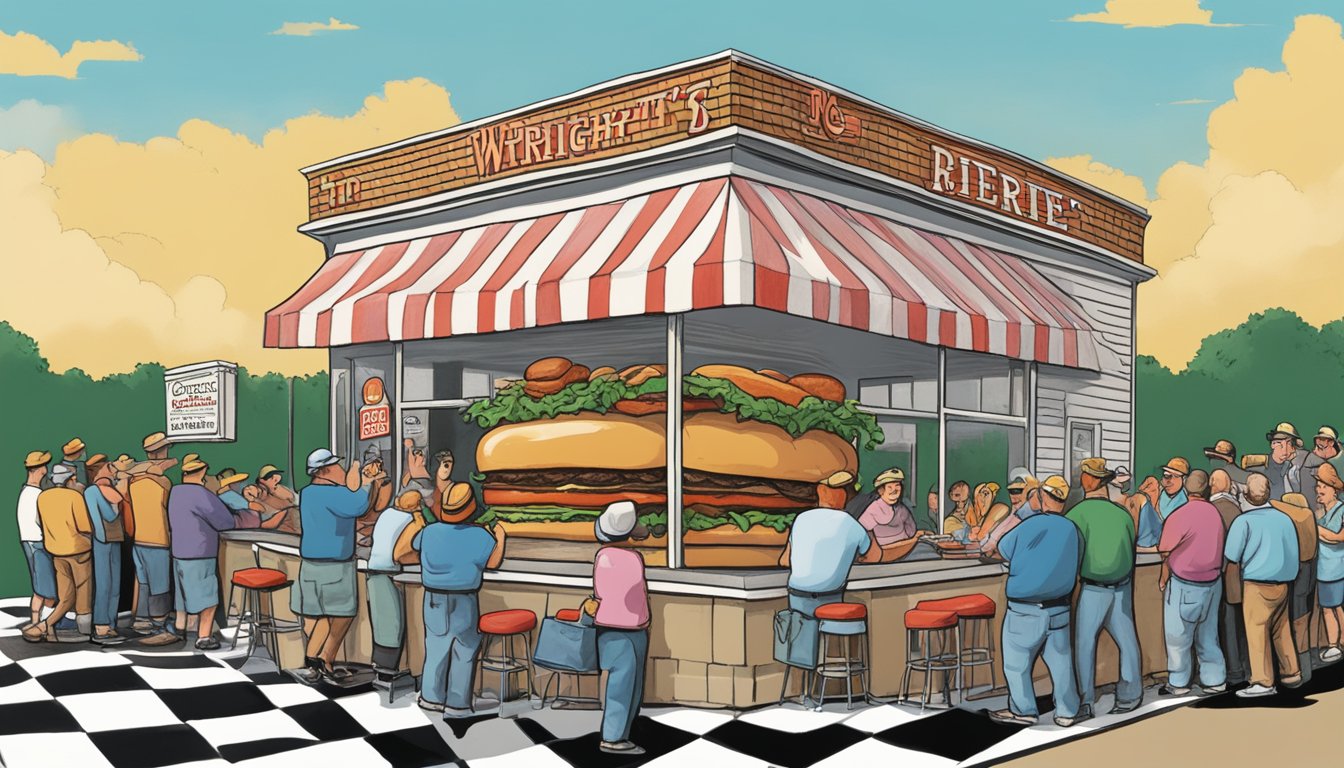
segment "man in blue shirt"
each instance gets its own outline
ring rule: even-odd
[[[1243,613],[1245,621],[1251,671],[1249,687],[1236,691],[1238,697],[1266,696],[1276,694],[1274,670],[1270,654],[1270,647],[1278,658],[1283,685],[1296,688],[1302,681],[1288,614],[1289,591],[1299,569],[1297,532],[1291,517],[1268,505],[1271,498],[1271,480],[1259,472],[1251,474],[1247,481],[1246,499],[1252,508],[1237,516],[1228,529],[1224,554],[1227,561],[1240,564],[1243,583]]]
[[[817,485],[819,507],[798,514],[791,527],[787,545],[778,563],[791,570],[787,585],[790,608],[812,617],[819,606],[840,601],[853,562],[872,563],[881,562],[882,552],[872,532],[867,530],[854,518],[844,511],[848,497],[847,486],[852,487],[853,477],[843,471]]]
[[[106,646],[120,644],[127,639],[116,632],[116,624],[121,584],[121,548],[124,537],[119,506],[124,494],[113,486],[114,468],[105,455],[96,453],[86,464],[87,476],[93,480],[83,492],[93,532],[92,552],[93,570],[93,616],[94,632],[91,639],[93,643]]]
[[[1082,538],[1076,525],[1062,514],[1070,490],[1061,476],[1050,476],[1035,491],[1042,512],[1018,524],[999,541],[998,552],[1008,561],[1007,600],[1002,636],[1003,669],[1009,692],[1009,708],[990,713],[994,720],[1024,725],[1036,725],[1038,714],[1031,672],[1038,657],[1043,657],[1052,679],[1056,724],[1067,728],[1087,716],[1080,713],[1080,698],[1075,679],[1071,639],[1071,600],[1082,558]]]
[[[404,544],[397,547],[397,559],[402,562],[413,562],[418,552],[424,593],[422,610],[425,630],[425,651],[419,705],[426,710],[443,712],[445,720],[471,716],[476,655],[481,645],[478,596],[484,571],[498,568],[503,561],[506,536],[503,526],[497,523],[492,532],[469,521],[477,509],[470,484],[458,483],[448,490],[438,514],[439,522],[423,526],[413,519],[402,534],[402,539],[413,533],[408,553]]]
[[[301,525],[300,551],[301,559],[297,583],[291,588],[291,607],[295,614],[303,617],[304,631],[308,638],[305,651],[305,668],[290,673],[303,683],[314,684],[324,678],[339,685],[349,678],[349,672],[335,668],[335,658],[357,613],[357,596],[355,554],[355,521],[367,511],[369,500],[369,485],[376,478],[362,474],[358,460],[352,461],[348,472],[340,467],[340,459],[327,449],[317,449],[309,455],[306,468],[313,482],[301,491],[299,502]]]

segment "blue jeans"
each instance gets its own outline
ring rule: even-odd
[[[608,675],[604,701],[601,733],[603,742],[617,742],[628,740],[634,720],[641,706],[648,644],[648,631],[599,628],[596,635],[599,665]]]
[[[1065,605],[1046,608],[1010,600],[1005,614],[1002,635],[1003,668],[1009,691],[1010,707],[1015,714],[1030,717],[1038,716],[1031,671],[1038,656],[1043,657],[1051,676],[1056,717],[1071,718],[1078,714],[1080,703],[1075,680],[1070,631],[1070,607]]]
[[[824,594],[817,597],[809,597],[789,592],[788,599],[790,609],[797,611],[814,618],[816,609],[823,605],[843,601],[843,591],[835,591],[837,592]]]
[[[173,595],[171,581],[172,564],[169,548],[135,544],[132,549],[132,555],[140,597],[136,616],[147,618],[162,618],[170,611]]]
[[[121,542],[100,542],[95,540],[92,544],[93,576],[93,624],[99,626],[115,626],[120,596],[121,562]]]
[[[1221,579],[1207,584],[1185,581],[1173,575],[1169,580],[1164,598],[1164,623],[1168,668],[1168,686],[1175,688],[1188,688],[1191,680],[1192,646],[1199,661],[1199,676],[1201,687],[1222,686],[1226,681],[1225,659],[1219,643],[1218,614],[1222,591]]]
[[[479,617],[478,595],[474,593],[448,593],[425,590],[423,602],[423,618],[426,632],[424,665],[420,695],[428,702],[445,705],[454,709],[469,709],[473,703],[475,662],[482,640],[478,625]]]
[[[42,541],[22,541],[22,547],[29,570],[32,588],[32,593],[46,599],[54,599],[58,597],[55,577],[54,562],[50,554],[46,552]]]
[[[1118,586],[1100,586],[1084,583],[1081,587],[1077,605],[1075,643],[1078,686],[1082,705],[1091,706],[1095,703],[1096,650],[1101,631],[1105,629],[1117,646],[1119,658],[1119,678],[1116,691],[1116,703],[1127,707],[1136,703],[1142,698],[1141,653],[1135,625],[1132,580]]]

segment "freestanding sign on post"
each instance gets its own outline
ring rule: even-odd
[[[211,361],[165,370],[165,381],[167,438],[177,442],[231,442],[235,440],[237,364],[221,361]]]

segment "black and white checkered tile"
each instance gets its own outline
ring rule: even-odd
[[[990,699],[946,712],[880,704],[850,711],[832,704],[818,712],[791,705],[744,712],[645,707],[631,737],[648,751],[638,758],[606,755],[598,751],[600,712],[547,709],[504,720],[488,713],[450,726],[416,706],[414,693],[389,704],[384,694],[367,689],[308,688],[254,660],[239,671],[225,658],[188,652],[100,651],[91,646],[29,646],[18,638],[0,638],[0,760],[9,768],[61,765],[96,766],[413,766],[468,765],[472,768],[548,768],[638,766],[836,768],[870,764],[919,766],[988,765],[1194,701],[1194,697],[1160,698],[1149,690],[1144,707],[1125,716],[1103,716],[1068,729],[1053,726],[1048,714],[1033,728],[995,723],[983,711],[1003,707],[1003,699]],[[1111,697],[1102,697],[1096,711],[1107,712]]]

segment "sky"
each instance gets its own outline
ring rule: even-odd
[[[1154,292],[1163,303],[1201,281],[1190,264],[1217,265],[1220,254],[1199,254],[1215,224],[1213,204],[1241,178],[1256,179],[1291,161],[1264,147],[1295,140],[1288,124],[1219,160],[1224,136],[1236,143],[1257,119],[1242,101],[1244,88],[1254,102],[1258,72],[1285,74],[1287,52],[1298,39],[1302,72],[1270,83],[1259,103],[1266,113],[1285,114],[1276,98],[1312,102],[1306,72],[1327,102],[1344,81],[1328,18],[1344,19],[1344,0],[964,0],[819,3],[684,0],[675,4],[591,2],[264,2],[244,0],[227,4],[140,2],[5,3],[0,9],[0,175],[0,186],[32,208],[24,241],[10,235],[12,247],[73,249],[85,265],[163,312],[156,326],[146,317],[117,318],[111,325],[147,325],[160,339],[148,351],[167,360],[206,352],[174,340],[188,302],[229,344],[215,343],[274,370],[321,367],[321,355],[251,351],[259,310],[276,303],[315,268],[321,249],[292,233],[304,215],[300,166],[344,152],[504,111],[615,77],[732,47],[822,79],[950,129],[1040,159],[1152,207],[1155,266],[1185,269],[1188,282]],[[23,312],[7,318],[40,340],[56,368],[78,365],[103,374],[129,365],[103,351],[81,325]],[[1300,247],[1308,263],[1339,245],[1320,210],[1336,191],[1325,178],[1303,182],[1281,173],[1287,184],[1276,204],[1299,208],[1318,231]],[[1140,334],[1142,348],[1179,367],[1216,323],[1194,322],[1178,343]],[[273,269],[265,289],[238,277],[248,269],[244,236],[293,262]],[[220,229],[221,206],[256,212],[256,228],[206,240],[198,231]]]

